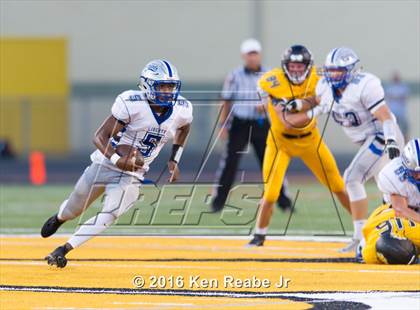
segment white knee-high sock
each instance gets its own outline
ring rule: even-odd
[[[78,247],[87,241],[105,231],[115,220],[115,216],[111,213],[101,213],[91,218],[82,225],[67,242],[74,248]]]
[[[354,229],[353,238],[355,239],[362,240],[363,238],[363,233],[362,231],[364,226],[367,221],[368,220],[355,220],[354,222],[353,220]]]
[[[60,205],[58,214],[58,218],[60,221],[64,221],[68,219],[64,216],[64,214],[63,213],[68,201],[68,199],[67,199]]]

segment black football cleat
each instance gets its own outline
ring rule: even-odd
[[[67,252],[65,246],[66,245],[64,245],[57,248],[51,253],[47,256],[46,255],[45,260],[47,260],[48,265],[54,266],[55,265],[59,268],[63,268],[66,266],[67,262],[67,260],[65,256]]]
[[[263,246],[265,239],[265,235],[259,234],[254,234],[253,238],[247,245],[247,247],[256,247]]]
[[[277,202],[277,204],[278,208],[285,212],[293,212],[295,211],[293,207],[291,199],[285,194],[283,190],[282,189],[281,194]]]
[[[217,213],[222,211],[224,207],[224,203],[221,203],[215,199],[213,201],[212,199],[211,206],[211,210],[213,213]]]
[[[58,219],[57,215],[59,214],[55,214],[46,221],[43,226],[41,230],[41,236],[44,238],[46,238],[54,234],[58,229],[64,222],[62,222]]]

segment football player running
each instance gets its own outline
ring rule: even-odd
[[[267,108],[271,123],[267,139],[267,145],[265,150],[263,166],[264,193],[260,203],[254,236],[248,246],[263,246],[273,210],[273,205],[277,201],[287,168],[293,157],[299,157],[314,174],[320,182],[331,190],[337,197],[345,208],[350,212],[350,206],[344,183],[332,154],[322,139],[316,124],[316,120],[312,119],[301,126],[293,126],[284,116],[284,110],[288,101],[315,95],[315,90],[319,77],[313,64],[313,58],[311,52],[305,47],[301,45],[293,45],[285,51],[282,62],[282,69],[276,68],[266,73],[259,81],[260,94],[264,105],[260,105]]]
[[[420,248],[420,138],[410,140],[403,150],[402,155],[394,159],[385,166],[378,175],[378,187],[383,193],[384,204],[376,209],[370,216],[363,230],[364,240],[358,250],[357,259],[370,264],[380,263],[391,264],[412,264],[418,262],[418,248]]]
[[[62,268],[67,264],[66,254],[70,251],[107,229],[114,221],[131,207],[138,198],[140,184],[153,161],[158,155],[163,146],[169,139],[173,139],[172,154],[168,163],[171,183],[179,177],[178,163],[189,132],[192,119],[192,107],[191,103],[179,95],[181,83],[177,70],[172,64],[164,60],[153,60],[146,65],[141,74],[139,85],[140,90],[128,90],[117,96],[111,110],[111,114],[96,131],[93,142],[98,149],[91,154],[92,163],[82,174],[69,198],[62,203],[58,212],[47,220],[41,230],[42,237],[48,237],[55,233],[62,224],[77,217],[100,196],[105,193],[102,211],[83,224],[65,244],[58,247],[45,258],[49,265],[55,265]],[[119,145],[128,145],[135,148],[134,153],[139,152],[145,161],[141,167],[128,154],[118,154],[117,150]]]
[[[288,115],[288,120],[294,124],[304,124],[317,115],[331,113],[332,117],[343,129],[346,135],[355,143],[360,145],[360,149],[345,172],[344,177],[347,191],[350,199],[354,230],[352,241],[340,251],[347,252],[354,250],[362,238],[362,229],[365,224],[368,213],[368,201],[366,191],[364,186],[365,182],[373,177],[376,179],[378,173],[389,160],[399,156],[400,149],[404,144],[403,137],[395,118],[388,108],[384,100],[384,91],[379,78],[367,72],[362,72],[358,67],[359,59],[355,52],[348,48],[340,47],[332,50],[327,56],[324,68],[324,76],[319,82],[316,89],[316,96],[302,100],[296,100],[290,103],[287,108],[289,111],[298,110],[303,112]]]

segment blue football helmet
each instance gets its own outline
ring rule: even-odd
[[[153,60],[148,63],[142,71],[138,87],[145,92],[147,99],[154,104],[165,107],[171,107],[175,104],[181,88],[181,82],[176,68],[169,61],[163,60]],[[161,89],[164,85],[168,86],[165,90]]]
[[[404,148],[401,156],[402,160],[403,167],[408,181],[417,186],[420,191],[420,139],[416,138],[409,141]]]
[[[328,83],[335,89],[342,89],[346,87],[353,79],[357,75],[358,71],[357,65],[360,61],[358,57],[354,51],[349,48],[342,47],[332,49],[327,56],[324,67],[324,71],[325,77]]]

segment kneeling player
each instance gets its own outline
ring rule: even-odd
[[[372,213],[363,229],[363,233],[365,240],[365,244],[358,254],[360,259],[360,253],[364,262],[372,264],[376,263],[395,264],[412,264],[418,262],[418,249],[420,246],[420,139],[412,139],[405,147],[401,156],[394,159],[385,166],[379,174],[378,181],[378,187],[384,194],[384,198],[385,204],[378,208]]]
[[[112,107],[112,113],[104,122],[95,134],[94,143],[98,149],[91,155],[92,164],[85,170],[68,199],[62,203],[57,214],[48,219],[42,228],[41,233],[42,237],[48,237],[55,233],[62,224],[77,217],[101,195],[106,194],[102,211],[82,225],[74,235],[63,245],[59,247],[46,257],[48,264],[63,268],[67,262],[65,256],[68,252],[101,233],[134,204],[138,197],[140,183],[152,162],[158,155],[164,144],[170,139],[174,139],[172,155],[168,165],[171,176],[170,181],[175,181],[179,174],[177,165],[192,122],[192,104],[179,95],[181,83],[176,68],[166,60],[154,60],[147,64],[141,74],[139,86],[140,90],[131,90],[124,92],[117,97]],[[144,163],[141,167],[130,155],[117,153],[120,145],[127,145],[135,148],[134,157],[137,151],[141,153],[144,159]]]

